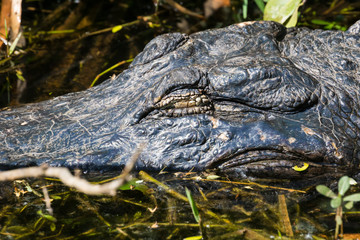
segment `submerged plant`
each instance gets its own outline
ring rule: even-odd
[[[354,202],[360,201],[360,193],[350,194],[352,195],[344,196],[350,187],[350,185],[354,185],[357,183],[354,179],[347,176],[343,176],[339,181],[338,186],[338,194],[335,194],[331,189],[324,185],[319,185],[315,188],[319,193],[329,198],[331,198],[330,205],[332,208],[336,209],[335,221],[336,221],[335,239],[337,239],[339,235],[339,229],[341,226],[341,235],[343,235],[343,223],[342,219],[343,213],[343,205],[347,209],[352,209]]]
[[[199,223],[200,230],[202,233],[202,228],[200,215],[194,199],[190,191],[187,187],[185,187],[186,195],[187,197],[192,210],[193,215],[197,223]],[[203,239],[203,235],[199,235],[201,236],[194,236],[186,238],[184,239],[189,240],[196,240]]]

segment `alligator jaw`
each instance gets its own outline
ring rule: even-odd
[[[244,177],[269,178],[284,178],[288,179],[295,178],[312,177],[331,172],[347,172],[337,164],[324,163],[325,162],[322,156],[315,157],[315,156],[310,157],[303,154],[288,152],[283,152],[278,150],[260,149],[252,150],[244,150],[234,156],[217,159],[208,163],[207,168],[213,169],[217,169],[222,172],[232,175]],[[303,164],[309,165],[300,170],[295,170],[297,166],[299,169],[305,165]]]
[[[252,178],[291,179],[299,179],[316,177],[321,175],[332,174],[338,174],[342,175],[349,171],[348,170],[337,165],[320,165],[305,161],[300,161],[296,162],[287,160],[264,160],[266,161],[261,161],[242,165],[225,169],[218,169],[222,172],[226,173],[230,176],[240,177],[245,178],[254,177]],[[301,170],[296,170],[295,166],[301,169]],[[305,164],[309,164],[309,166],[305,167],[304,163]],[[300,168],[306,169],[304,171]]]

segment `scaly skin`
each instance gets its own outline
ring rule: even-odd
[[[260,177],[303,178],[324,174],[357,172],[359,168],[359,138],[360,22],[355,23],[347,32],[315,30],[300,28],[286,29],[282,25],[271,22],[249,22],[187,35],[176,33],[163,35],[152,40],[136,58],[129,68],[116,78],[86,91],[70,94],[46,101],[0,112],[0,169],[6,169],[47,163],[52,166],[78,167],[85,170],[106,171],[123,167],[138,145],[143,142],[147,143],[136,165],[137,169],[179,171],[214,169],[238,177]],[[303,172],[296,172],[291,167],[309,162],[309,168]]]

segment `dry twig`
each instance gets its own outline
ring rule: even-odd
[[[48,193],[46,186],[45,185],[42,189],[44,197],[44,199],[46,206],[46,210],[51,214],[49,215],[53,215],[53,210],[51,206],[51,200]]]
[[[139,148],[135,152],[131,158],[127,163],[121,174],[118,179],[112,181],[101,185],[97,184],[93,184],[84,179],[82,179],[77,176],[72,175],[70,171],[66,168],[50,167],[46,165],[43,165],[39,167],[33,167],[23,168],[1,172],[0,175],[0,181],[11,181],[13,180],[31,177],[36,177],[36,178],[45,176],[50,177],[54,177],[58,178],[66,185],[74,188],[86,194],[91,195],[112,195],[112,196],[116,194],[116,190],[128,180],[128,176],[130,172],[134,166],[142,151],[144,144],[141,144]]]
[[[201,19],[205,19],[205,17],[200,14],[194,12],[182,6],[178,3],[173,0],[165,0],[169,5],[176,9],[180,12],[188,15],[191,16]]]

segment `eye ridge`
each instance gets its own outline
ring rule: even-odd
[[[289,69],[283,66],[281,67],[274,67],[265,75],[266,71],[270,68],[264,68],[259,70],[258,74],[253,75],[250,77],[249,84],[243,91],[240,91],[240,99],[243,98],[245,104],[255,108],[277,111],[278,112],[300,112],[316,104],[320,95],[319,88],[317,81],[307,74],[299,69]]]

